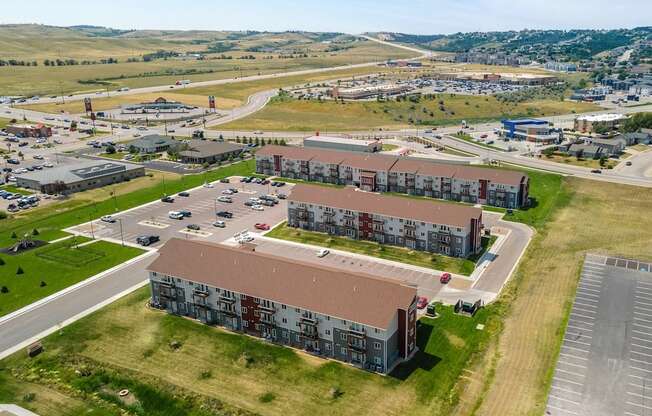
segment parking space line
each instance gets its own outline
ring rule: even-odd
[[[574,394],[582,395],[582,392],[579,392],[553,385],[551,385],[551,389],[552,388],[562,391]]]
[[[574,384],[580,386],[584,386],[584,384],[576,381],[566,380],[568,379],[561,378],[557,375],[555,375],[554,377],[553,375],[553,380],[556,380],[560,382]]]
[[[587,368],[586,366],[577,364],[570,363],[563,361],[559,360],[558,363],[559,364],[561,364],[568,365],[585,369]]]
[[[592,289],[588,288],[579,288],[578,287],[577,292],[581,293],[586,292],[590,292],[597,293],[597,294],[601,293],[601,290]]]
[[[567,328],[571,328],[577,330],[588,331],[592,332],[594,330],[589,328],[584,328],[569,324],[568,323]]]
[[[586,375],[570,371],[558,368],[557,367],[556,371],[560,371],[564,373],[570,374],[578,377],[582,377],[582,378],[586,377]]]
[[[631,345],[630,343],[631,346],[636,347],[647,349],[648,349],[652,350],[652,347],[650,347],[642,345],[632,343]]]
[[[652,306],[652,303],[650,302],[644,302],[640,300],[635,300],[634,303],[641,305],[648,306]],[[650,299],[646,299],[644,300],[648,300]]]
[[[640,306],[634,306],[634,309],[644,310],[645,311],[652,312],[652,309],[651,308],[647,308]]]
[[[582,357],[566,353],[564,353],[560,352],[559,354],[560,356],[569,357],[574,359],[578,359],[588,361],[588,358],[584,357]]]
[[[634,311],[633,310],[634,315],[640,315],[648,318],[652,318],[652,314],[648,314],[640,312]],[[634,317],[634,319],[640,319],[645,320],[642,318],[638,318],[635,316]]]
[[[564,401],[578,405],[580,405],[580,403],[574,400],[568,399],[554,395],[555,394],[549,394],[549,398],[553,398],[559,400]]]
[[[648,329],[652,329],[652,326],[646,325],[639,323],[633,322],[632,324],[633,326],[637,326]],[[651,334],[652,336],[652,333]]]
[[[629,360],[634,362],[643,364],[647,365],[652,364],[652,362],[647,361],[643,360],[641,360],[633,358],[630,357]],[[637,353],[634,351],[630,351],[630,353]],[[642,353],[641,355],[643,355]]]
[[[632,369],[640,371],[649,372],[647,373],[652,373],[652,370],[642,369],[644,368],[637,367],[630,365],[629,368]],[[632,359],[631,359],[629,360],[636,361]]]
[[[587,297],[599,299],[601,297],[591,294],[577,292],[576,297]]]
[[[561,348],[567,348],[572,349],[583,352],[589,354],[589,351],[576,347],[566,345],[562,344]]]
[[[585,343],[587,342],[573,340],[566,337],[565,336],[564,341],[571,342],[583,345],[591,346],[593,344],[589,343]]]
[[[644,408],[648,410],[652,410],[652,407],[641,404],[638,404],[628,401],[625,403],[627,404],[639,407]]]
[[[582,312],[595,313],[597,309],[597,307],[593,305],[574,304],[576,305],[573,306],[573,310]]]
[[[596,318],[594,317],[596,316],[585,315],[578,313],[573,310],[570,315],[575,315],[581,317],[592,319]]]
[[[574,411],[562,408],[549,404],[547,404],[547,407],[555,410],[565,412],[574,415],[578,415],[580,414]]]
[[[642,416],[642,415],[629,412],[630,411],[626,411],[625,410],[624,415],[631,416]]]

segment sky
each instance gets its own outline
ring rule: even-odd
[[[174,29],[282,31],[289,30],[324,31],[355,33],[383,31],[419,34],[445,34],[459,32],[530,29],[611,28],[627,28],[652,25],[652,1],[648,0],[387,0],[121,0],[21,0],[19,8],[14,0],[1,0],[14,5],[3,8],[0,23],[36,23],[60,26],[85,24],[125,29]]]

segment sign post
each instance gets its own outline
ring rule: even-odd
[[[212,95],[208,97],[209,103],[209,108],[214,112],[216,112],[216,109],[215,96]]]
[[[90,113],[94,110],[92,110],[92,105],[91,98],[89,97],[85,97],[84,100],[85,109],[86,113]]]

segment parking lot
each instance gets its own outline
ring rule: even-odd
[[[641,416],[652,414],[652,265],[648,263],[588,254],[585,260],[574,303],[571,311],[548,398],[546,415],[614,415]]]
[[[116,242],[134,243],[139,235],[158,235],[161,241],[151,245],[157,248],[172,237],[195,239],[199,238],[217,242],[221,242],[246,229],[252,232],[259,232],[253,227],[257,223],[264,223],[272,227],[286,218],[286,201],[281,199],[274,207],[264,207],[264,211],[255,211],[243,203],[250,198],[276,192],[288,193],[292,185],[288,184],[282,188],[277,188],[266,185],[240,183],[237,178],[232,178],[230,183],[213,182],[213,188],[200,187],[189,191],[189,197],[174,196],[174,203],[167,203],[156,201],[112,216],[116,221],[112,223],[105,222],[99,219],[70,228],[66,231]],[[231,195],[233,203],[216,202],[222,191],[229,188],[238,188],[238,193]],[[179,220],[169,219],[169,211],[189,210],[192,216]],[[215,216],[218,211],[228,211],[233,213],[233,218],[229,219]],[[217,220],[225,221],[225,228],[218,228],[212,224]],[[197,224],[200,230],[194,231],[187,228],[188,224]]]

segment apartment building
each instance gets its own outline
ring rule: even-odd
[[[412,199],[367,192],[351,187],[341,189],[307,185],[296,185],[288,197],[288,226],[353,238],[373,241],[457,257],[465,257],[479,252],[481,248],[482,209],[468,206],[460,206],[435,201]]]
[[[308,351],[313,354],[346,362],[367,370],[386,373],[399,363],[410,358],[416,350],[416,289],[401,283],[397,280],[384,279],[361,273],[347,271],[257,252],[254,245],[232,247],[213,243],[172,238],[160,250],[160,255],[148,268],[152,299],[151,304],[170,313],[191,317],[205,324],[218,325],[233,331],[242,332],[277,343]]]
[[[459,165],[437,163],[413,158],[402,158],[395,163],[389,174],[389,191],[463,202],[509,208],[518,208],[528,205],[529,185],[529,177],[525,174],[520,172]]]
[[[256,169],[257,173],[312,181],[355,186],[367,191],[396,192],[420,195],[443,199],[490,205],[512,209],[527,206],[529,202],[529,176],[519,172],[450,164],[424,159],[399,157],[376,154],[367,154],[320,149],[268,145],[256,152]]]

